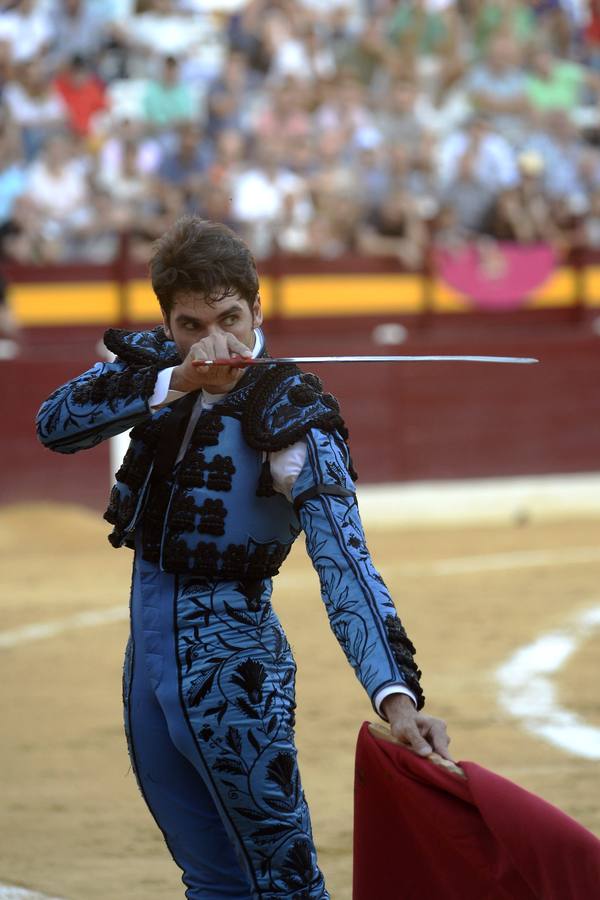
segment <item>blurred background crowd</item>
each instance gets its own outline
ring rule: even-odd
[[[405,269],[421,269],[433,239],[450,248],[466,241],[550,242],[561,256],[577,245],[600,247],[600,0],[237,0],[12,0],[0,12],[0,240],[4,256],[28,264],[60,262],[107,263],[116,257],[123,233],[135,260],[147,260],[151,243],[177,215],[190,211],[225,222],[243,234],[259,259],[277,252],[334,258],[344,254],[393,255]]]

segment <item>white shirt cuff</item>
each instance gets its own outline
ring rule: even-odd
[[[186,392],[170,390],[170,384],[172,373],[175,367],[170,367],[160,371],[157,377],[154,392],[148,402],[151,409],[157,409],[184,396]]]
[[[383,719],[387,721],[386,717],[381,709],[381,703],[386,697],[394,693],[399,693],[406,694],[412,701],[417,708],[417,701],[415,695],[405,686],[401,684],[397,684],[395,685],[390,685],[377,692],[374,699],[374,704],[378,713]]]

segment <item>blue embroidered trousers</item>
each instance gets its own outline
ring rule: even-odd
[[[221,582],[166,574],[136,554],[131,601],[132,634],[127,651],[124,678],[125,722],[132,764],[142,793],[176,863],[181,867],[188,900],[303,898],[329,898],[317,863],[308,809],[301,785],[294,742],[295,665],[289,644],[270,603],[271,581]]]

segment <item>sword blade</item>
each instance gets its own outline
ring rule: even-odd
[[[466,355],[376,355],[370,356],[313,356],[268,358],[270,357],[198,360],[194,360],[194,364],[200,366],[228,366],[234,368],[243,368],[254,365],[316,364],[345,363],[367,363],[396,362],[400,363],[449,362],[515,364],[534,364],[539,362],[537,358],[526,357]]]

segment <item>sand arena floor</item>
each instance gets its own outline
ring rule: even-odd
[[[129,551],[114,552],[105,540],[106,528],[97,515],[78,507],[20,506],[0,509],[0,711],[3,735],[0,751],[0,883],[21,885],[69,900],[175,900],[183,895],[180,878],[140,797],[130,768],[121,727],[120,685],[131,557]],[[430,711],[448,720],[455,758],[476,760],[552,801],[600,836],[600,761],[564,751],[529,733],[499,705],[494,672],[516,649],[568,623],[579,611],[600,606],[600,554],[579,554],[577,548],[600,548],[600,521],[462,529],[369,532],[372,553],[392,592],[401,616],[417,648]],[[370,705],[329,630],[315,575],[300,541],[278,579],[273,601],[290,638],[298,663],[298,742],[304,784],[311,808],[320,858],[334,900],[351,898],[352,791],[354,744],[360,722],[373,717]],[[598,629],[586,636],[554,677],[558,703],[600,728],[600,633]],[[73,616],[90,611],[104,612],[93,626],[90,620],[73,621]],[[54,633],[23,628],[41,623],[55,625]],[[472,560],[452,567],[439,562],[455,558]]]

